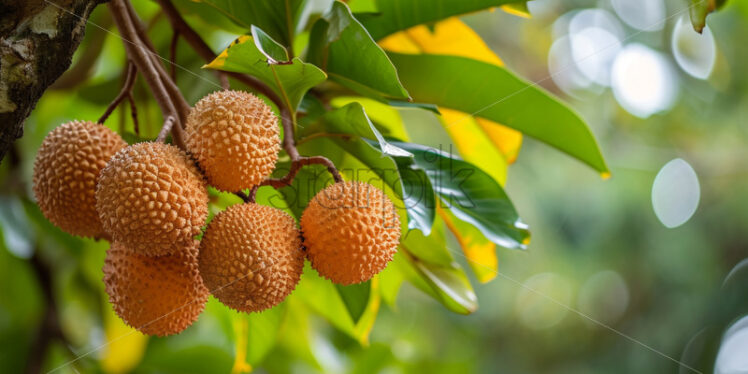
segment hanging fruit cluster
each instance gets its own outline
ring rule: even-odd
[[[208,184],[226,193],[250,189],[254,192],[273,172],[281,146],[278,120],[270,107],[257,97],[245,92],[225,90],[205,96],[191,110],[185,122],[186,150],[160,142],[145,142],[129,146],[118,134],[97,123],[76,120],[59,126],[45,138],[34,163],[33,189],[41,211],[53,224],[73,235],[111,240],[103,268],[105,288],[115,312],[129,325],[146,334],[164,336],[181,332],[198,318],[210,294],[232,309],[245,312],[257,312],[279,305],[295,288],[303,272],[305,257],[320,275],[338,284],[352,284],[366,281],[385,268],[395,253],[401,235],[398,216],[393,204],[382,191],[366,183],[340,180],[316,194],[303,213],[299,229],[294,218],[277,208],[256,204],[251,196],[246,203],[232,206],[218,213],[205,228],[208,215]]]

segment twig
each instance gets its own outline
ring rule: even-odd
[[[128,100],[130,104],[131,114],[135,134],[139,136],[140,135],[139,126],[139,125],[136,102],[135,101],[132,93],[131,91],[128,95]]]
[[[157,142],[163,142],[165,141],[168,134],[171,130],[175,122],[175,118],[172,115],[168,116],[163,125],[156,139]]]
[[[148,48],[148,42],[141,39],[134,23],[130,16],[127,4],[124,0],[112,0],[108,5],[118,28],[123,35],[125,41],[124,45],[127,52],[133,62],[141,72],[152,91],[155,99],[165,116],[172,115],[176,120],[176,126],[172,126],[174,138],[174,141],[177,146],[184,149],[184,144],[183,135],[181,131],[181,118],[161,78],[159,71],[154,64],[146,48]]]
[[[207,43],[201,38],[199,34],[192,29],[181,16],[170,0],[156,0],[160,5],[164,13],[171,24],[173,29],[179,33],[190,46],[194,49],[197,54],[207,62],[213,61],[217,56]],[[268,98],[276,104],[279,108],[283,107],[283,102],[279,96],[269,87],[262,82],[255,78],[247,75],[231,72],[222,72],[240,81]]]
[[[183,124],[191,108],[174,81],[169,76],[162,64],[163,60],[157,52],[155,47],[147,36],[146,29],[140,20],[132,5],[128,0],[123,0],[124,4],[130,20],[141,43],[147,47],[147,53],[150,58],[153,65],[161,77],[161,80],[170,96],[171,94],[172,102],[176,107],[179,120],[173,128],[174,133],[179,133],[182,137]]]
[[[242,82],[251,87],[274,102],[279,109],[284,135],[283,147],[291,159],[291,169],[287,175],[282,178],[264,180],[261,185],[268,185],[279,188],[290,184],[300,168],[310,164],[321,164],[326,166],[336,182],[341,182],[342,178],[332,161],[322,156],[304,157],[300,156],[295,146],[293,118],[290,110],[275,92],[268,86],[254,77],[242,74],[227,72],[222,72]],[[126,13],[126,17],[130,22],[125,24],[131,34],[135,34],[132,40],[139,40],[152,52],[149,59],[151,65],[160,78],[156,80],[161,82],[173,101],[171,105],[176,108],[172,113],[177,115],[180,120],[175,122],[173,129],[182,129],[181,125],[184,121],[189,110],[189,106],[171,77],[167,74],[160,61],[156,60],[155,49],[145,33],[143,26],[137,19],[137,15],[129,2],[122,0],[113,0],[114,5],[110,5],[115,11],[120,9]],[[215,59],[216,55],[203,39],[186,23],[170,0],[156,0],[169,20],[175,33],[180,36],[205,60],[209,62]],[[245,198],[243,193],[237,195],[246,200],[252,201],[258,187],[254,187],[249,197]],[[223,87],[228,86],[222,81]]]
[[[126,76],[125,81],[121,90],[115,98],[109,105],[104,113],[97,122],[102,125],[106,120],[121,102],[126,98],[131,95],[137,73],[137,69],[135,65],[129,59],[126,68]]]

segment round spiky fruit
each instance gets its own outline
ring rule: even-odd
[[[137,253],[145,255],[156,256],[173,253],[188,246],[196,235],[200,234],[208,213],[208,196],[204,180],[193,162],[184,152],[173,146],[155,142],[144,142],[127,147],[118,152],[101,172],[96,193],[97,209],[104,228],[114,241],[118,241]]]
[[[226,90],[212,93],[201,99],[190,112],[186,122],[186,141],[188,149],[196,158],[207,177],[210,184],[223,191],[234,192],[249,188],[260,183],[264,179],[271,174],[274,169],[280,147],[278,120],[270,107],[261,99],[247,92]]]
[[[116,133],[104,126],[89,121],[72,121],[59,126],[46,136],[36,156],[33,173],[33,190],[41,211],[52,223],[70,234],[88,237],[100,237],[105,235],[96,208],[95,192],[97,178],[111,157],[119,150],[128,144]]]
[[[192,324],[203,310],[209,294],[199,274],[197,258],[199,241],[194,240],[182,250],[170,255],[155,257],[146,256],[135,253],[127,248],[122,243],[114,241],[107,252],[103,269],[105,288],[115,312],[124,322],[145,334],[163,336],[179,333]]]
[[[312,200],[302,214],[301,227],[308,256],[313,267],[324,277],[336,283],[347,285],[366,281],[385,268],[388,262],[392,260],[399,243],[400,233],[399,218],[391,201],[381,190],[367,183],[351,181],[336,183],[320,191]]]
[[[216,298],[226,305],[238,311],[257,312],[273,307],[283,301],[294,289],[299,281],[303,270],[304,256],[301,246],[300,234],[292,217],[278,209],[253,203],[232,206],[220,213],[211,221],[201,242],[199,258],[200,273],[205,283]]]

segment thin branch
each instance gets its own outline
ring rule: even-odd
[[[127,10],[129,18],[142,45],[147,46],[147,52],[156,70],[161,75],[161,80],[170,95],[177,110],[179,120],[173,128],[174,132],[179,133],[182,137],[183,128],[183,124],[191,108],[185,99],[175,82],[169,76],[162,64],[164,60],[156,51],[156,49],[147,35],[146,28],[140,20],[132,5],[128,0],[124,0],[124,5]]]
[[[163,142],[165,141],[168,134],[171,130],[176,120],[172,115],[168,116],[161,129],[156,139],[157,142]]]
[[[126,98],[131,95],[132,90],[135,82],[137,73],[137,69],[135,65],[129,59],[126,68],[126,74],[125,81],[121,90],[114,100],[110,103],[105,112],[98,121],[99,124],[103,124],[106,120],[121,102]]]
[[[149,42],[141,40],[134,23],[130,16],[127,4],[124,0],[112,0],[108,5],[115,22],[122,35],[125,40],[125,48],[134,63],[141,72],[152,91],[155,99],[165,116],[171,115],[174,116],[177,122],[177,126],[173,126],[174,131],[174,141],[177,146],[184,149],[183,135],[181,131],[181,118],[161,78],[160,72],[155,65],[147,50]]]
[[[229,90],[230,88],[230,84],[227,73],[221,71],[217,71],[221,86],[224,90]]]
[[[138,116],[136,103],[133,96],[132,92],[131,91],[128,95],[128,100],[130,104],[131,114],[135,134],[139,136],[140,135],[139,126]]]
[[[200,35],[191,28],[181,16],[170,0],[155,0],[160,4],[163,11],[175,31],[177,31],[194,50],[197,54],[207,62],[213,61],[217,56],[208,44],[202,39]],[[231,72],[222,72],[245,84],[265,96],[275,103],[279,108],[283,107],[283,101],[272,89],[256,78],[243,74]]]

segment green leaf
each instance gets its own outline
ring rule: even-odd
[[[690,18],[695,31],[701,33],[706,25],[706,18],[709,13],[713,12],[723,6],[726,2],[726,0],[690,0],[691,4],[689,8]]]
[[[332,135],[331,139],[340,147],[366,165],[388,184],[399,198],[403,200],[408,217],[408,228],[413,229],[418,229],[428,234],[434,218],[434,195],[427,176],[421,169],[411,167],[407,160],[413,157],[410,153],[386,141],[370,121],[361,104],[354,102],[327,113],[315,126],[309,126],[300,136],[312,136],[316,133],[322,133]]]
[[[575,112],[556,98],[538,87],[519,78],[505,68],[463,57],[421,54],[421,55],[398,54],[392,53],[390,57],[397,67],[402,80],[416,101],[432,103],[447,108],[455,109],[511,127],[546,143],[580,160],[605,175],[609,172],[595,139],[582,118]],[[459,123],[453,123],[448,126],[459,126]],[[444,79],[434,79],[434,77],[444,77]]]
[[[272,64],[276,64],[280,62],[287,62],[289,59],[287,50],[271,38],[262,30],[253,25],[251,28],[251,34],[254,40],[255,44],[259,51],[263,53],[268,58],[268,62]]]
[[[220,29],[235,34],[242,34],[246,32],[246,28],[239,25],[226,16],[222,11],[211,5],[193,0],[171,0],[183,17],[194,16],[198,17],[202,21],[202,27],[207,27],[208,25],[213,29]]]
[[[437,105],[432,104],[428,103],[418,103],[399,101],[390,101],[389,104],[394,107],[407,108],[412,108],[421,109],[425,110],[430,111],[436,114],[440,114]]]
[[[397,71],[385,53],[369,35],[364,27],[353,16],[348,6],[336,0],[328,12],[315,22],[311,32],[309,48],[307,57],[309,61],[320,67],[328,73],[331,79],[346,87],[364,95],[380,99],[385,98],[408,100],[409,96],[398,79]]]
[[[450,17],[516,2],[518,0],[377,0],[377,14],[363,14],[358,17],[374,39],[378,40],[390,34],[421,24],[433,22]]]
[[[304,95],[310,88],[322,82],[326,79],[325,73],[312,64],[302,62],[299,58],[294,58],[291,64],[269,64],[266,55],[259,50],[252,37],[248,36],[241,36],[236,40],[214,60],[204,67],[212,69],[244,73],[254,76],[268,85],[281,96],[291,110],[295,111]]]
[[[354,323],[357,323],[364,313],[369,302],[371,287],[371,282],[368,281],[363,283],[345,286],[336,284],[336,287]]]
[[[247,351],[246,358],[248,363],[254,365],[259,364],[275,345],[277,340],[279,331],[286,314],[286,302],[268,310],[259,313],[243,314],[238,317],[243,318],[247,320]]]
[[[304,10],[307,5],[307,0],[250,0],[195,0],[211,6],[238,25],[248,30],[254,25],[267,32],[270,37],[278,41],[285,46],[292,46],[296,32],[303,29],[304,17]]]
[[[530,234],[526,225],[522,223],[512,203],[500,185],[490,176],[475,166],[443,151],[412,143],[391,142],[396,146],[406,150],[413,154],[415,165],[425,171],[435,191],[444,203],[457,218],[470,223],[481,231],[484,236],[496,244],[507,248],[524,249],[529,242]]]
[[[423,236],[419,231],[410,231],[401,241],[401,246],[396,258],[390,266],[396,266],[412,284],[437,300],[450,310],[462,314],[469,314],[477,310],[477,298],[471,285],[463,270],[453,259],[452,255],[446,245],[443,226],[440,221],[436,221],[431,235]]]

